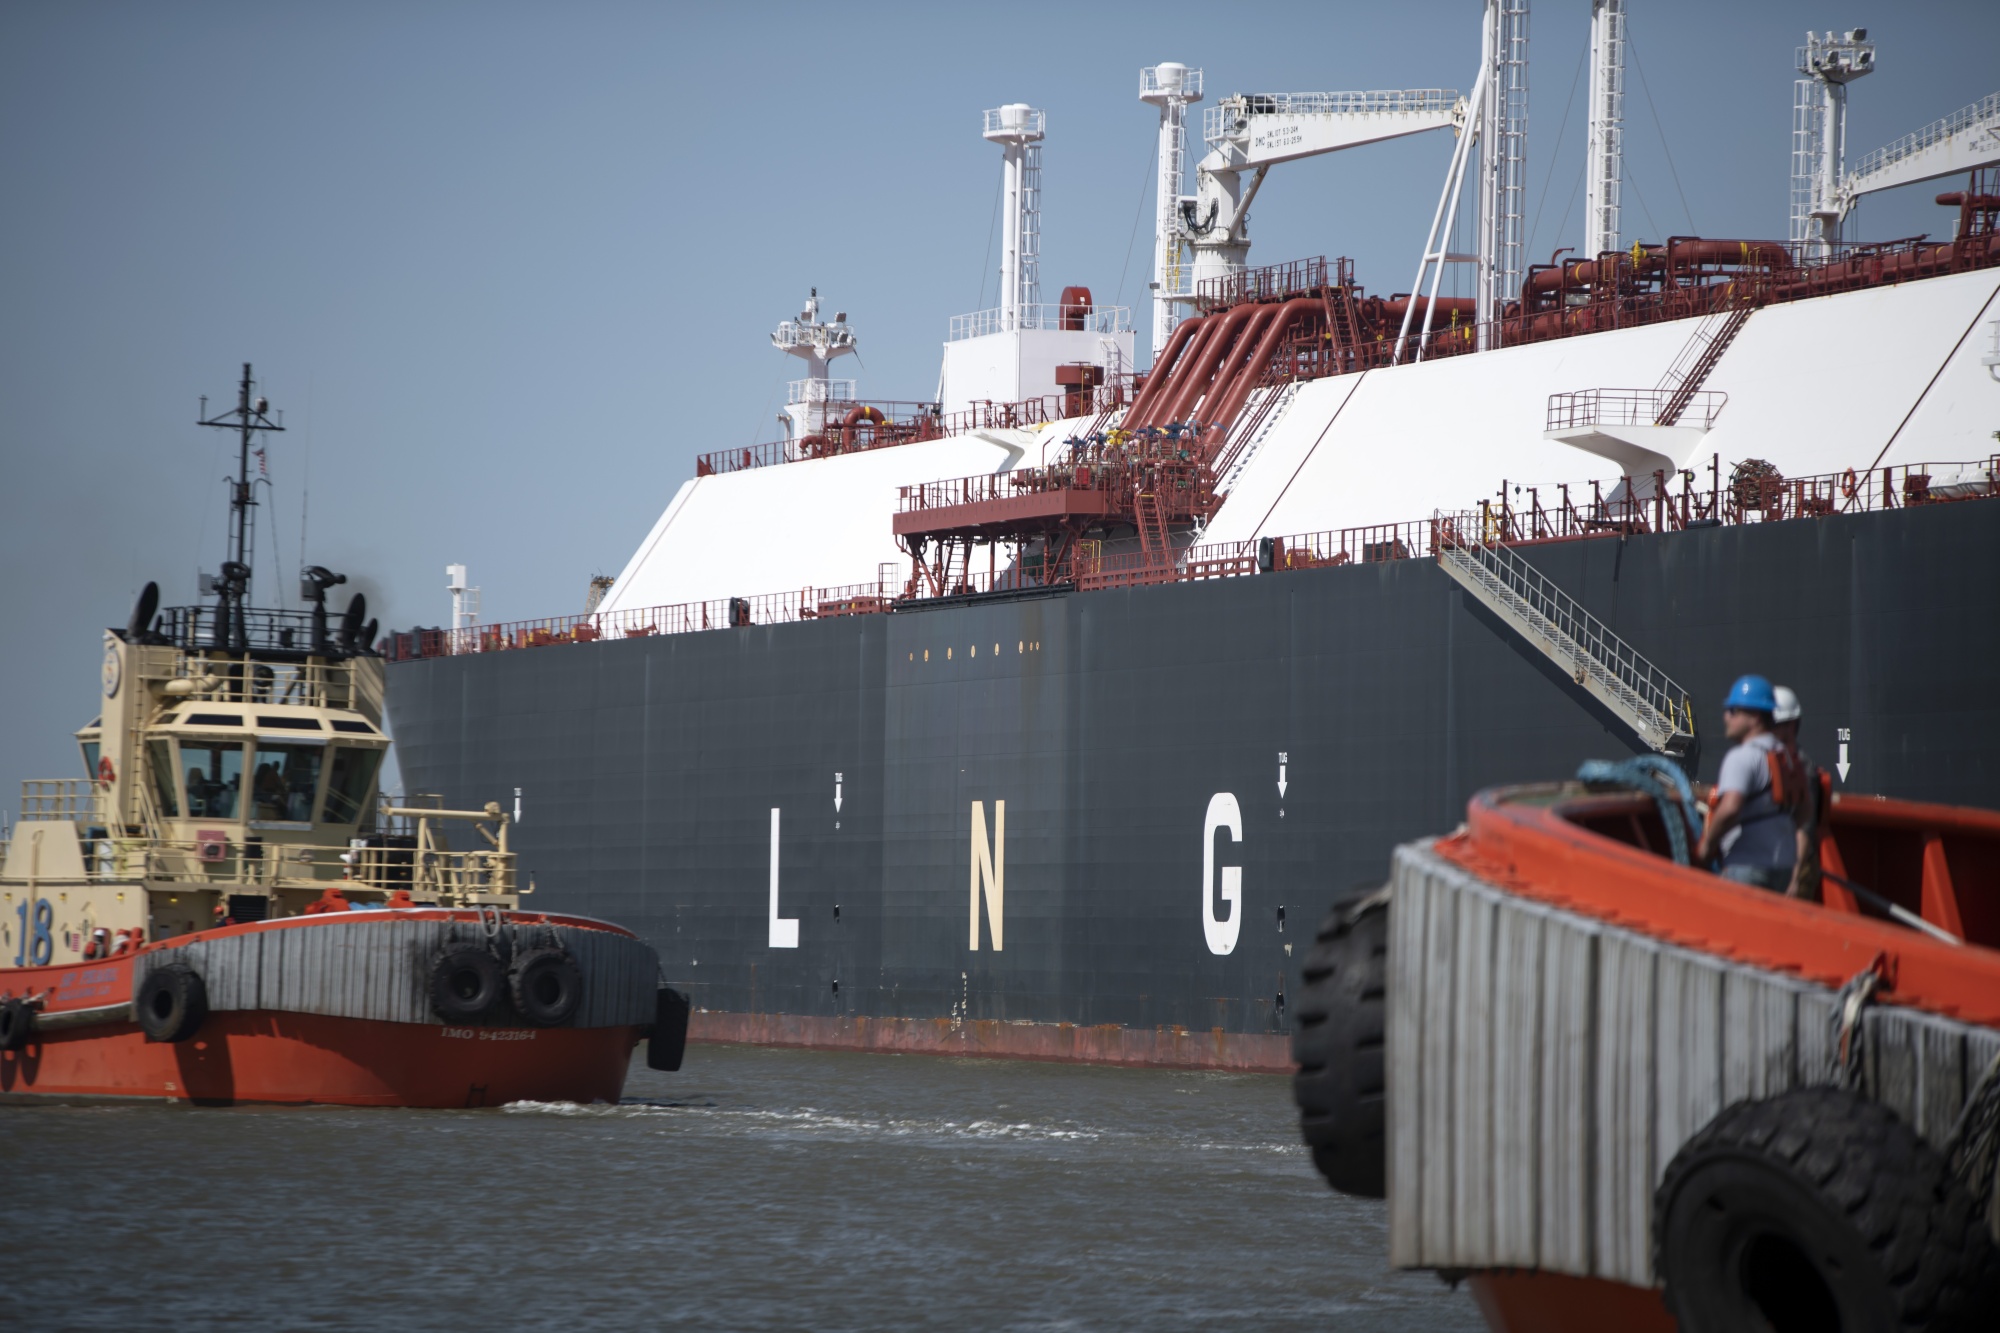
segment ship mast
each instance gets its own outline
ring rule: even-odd
[[[252,571],[252,528],[250,510],[255,505],[254,484],[248,471],[254,433],[263,431],[283,433],[284,427],[271,419],[266,397],[251,398],[253,384],[251,363],[244,363],[237,409],[208,418],[205,394],[201,400],[200,426],[237,431],[239,438],[239,466],[231,483],[231,522],[228,538],[228,553],[215,589],[218,599],[214,641],[217,648],[244,646],[246,626],[242,615]]]

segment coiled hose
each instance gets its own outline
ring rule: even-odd
[[[1588,760],[1579,767],[1575,779],[1593,788],[1608,787],[1639,791],[1653,797],[1667,834],[1674,861],[1681,865],[1691,865],[1689,831],[1698,837],[1705,825],[1705,813],[1696,801],[1688,778],[1680,767],[1661,755],[1643,755],[1620,761]]]

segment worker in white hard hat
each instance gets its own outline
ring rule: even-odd
[[[1787,894],[1813,901],[1820,901],[1820,863],[1819,848],[1826,792],[1831,788],[1820,769],[1799,749],[1798,738],[1802,708],[1796,692],[1780,684],[1773,689],[1772,733],[1787,752],[1784,763],[1787,770],[1797,775],[1796,792],[1787,804],[1795,825],[1796,854]]]
[[[1800,701],[1796,693],[1788,687],[1778,684],[1773,690],[1775,705],[1772,715],[1773,733],[1784,744],[1796,747],[1801,713]]]

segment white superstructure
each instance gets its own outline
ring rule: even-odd
[[[1416,519],[1471,505],[1502,483],[1540,486],[1546,504],[1566,482],[1580,499],[1619,471],[1602,458],[1544,437],[1549,398],[1589,386],[1654,381],[1672,364],[1700,321],[1686,320],[1322,379],[1300,385],[1245,466],[1202,540],[1214,544]],[[1763,308],[1752,315],[1705,383],[1727,401],[1682,465],[1693,469],[1757,456],[1790,476],[1988,456],[2000,421],[2000,386],[1982,360],[1993,353],[1988,324],[2000,318],[2000,270],[1983,271]],[[685,481],[615,583],[603,609],[638,608],[782,590],[878,582],[885,563],[907,578],[910,560],[890,534],[900,486],[1039,464],[1091,417],[1034,428],[1000,431]],[[741,542],[745,531],[784,534],[780,541]]]
[[[1194,541],[1210,545],[1414,520],[1474,504],[1502,483],[1585,501],[1593,484],[1651,468],[1699,473],[1756,458],[1788,477],[1990,457],[2000,419],[2000,269],[1984,267],[1830,295],[1522,343],[1255,389],[1241,411],[1254,428],[1218,483],[1225,497]],[[1209,108],[1200,183],[1193,197],[1181,195],[1182,116],[1202,92],[1201,71],[1166,62],[1143,72],[1141,97],[1161,109],[1154,305],[1156,340],[1178,322],[1185,256],[1206,253],[1215,276],[1240,272],[1248,206],[1270,165],[1354,143],[1457,125],[1461,130],[1415,289],[1435,291],[1442,264],[1473,258],[1445,253],[1452,220],[1468,188],[1478,199],[1482,304],[1489,309],[1521,290],[1516,171],[1525,124],[1526,0],[1486,0],[1482,63],[1468,99],[1446,92],[1234,96]],[[902,487],[1064,463],[1067,443],[1118,421],[1101,397],[1079,414],[1037,425],[992,425],[937,438],[699,477],[683,482],[604,599],[607,612],[817,588],[872,585],[894,592],[910,574],[910,558],[891,533]],[[1051,305],[1037,300],[1034,157],[1046,129],[1039,111],[1017,103],[986,113],[986,136],[1002,145],[1008,208],[999,305],[954,319],[941,375],[939,411],[1053,395],[1058,367],[1083,361],[1114,373],[1131,367],[1130,319],[1071,296]],[[1618,253],[1624,3],[1596,0],[1594,7],[1587,246]],[[825,365],[854,346],[843,317],[825,325],[812,304],[773,341],[810,365],[790,421],[798,434],[824,427],[826,402],[853,399],[852,386],[828,378]],[[1990,99],[1879,154],[1871,170],[2000,159],[2000,101]],[[1858,30],[1821,41],[1814,114],[1837,121],[1839,98],[1826,90],[1873,67]],[[1556,428],[1552,399],[1594,392],[1637,395],[1647,407],[1629,420]],[[1813,209],[1842,189],[1837,134],[1813,140]],[[1686,412],[1654,410],[1683,383],[1701,402]],[[1813,244],[1833,240],[1809,208]]]

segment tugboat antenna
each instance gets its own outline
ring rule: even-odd
[[[272,419],[267,399],[252,399],[252,364],[244,362],[237,409],[210,418],[206,414],[206,396],[202,398],[201,417],[197,424],[205,427],[234,430],[239,434],[239,466],[231,487],[231,527],[229,533],[229,551],[218,584],[218,613],[215,636],[217,647],[237,646],[246,631],[242,614],[251,574],[252,559],[250,509],[255,505],[254,484],[248,472],[252,435],[259,431],[282,433],[285,428]]]

